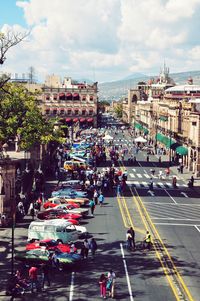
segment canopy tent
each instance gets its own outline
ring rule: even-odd
[[[134,139],[136,140],[133,141],[138,142],[144,143],[148,141],[147,140],[141,136],[138,137]]]
[[[113,140],[113,137],[107,134],[108,135],[106,135],[102,138],[105,140]]]

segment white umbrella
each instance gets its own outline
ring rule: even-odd
[[[148,141],[147,140],[141,136],[138,137],[134,139],[136,140],[133,141],[138,142],[144,143]]]
[[[106,135],[102,138],[105,140],[113,140],[113,137],[109,135]]]

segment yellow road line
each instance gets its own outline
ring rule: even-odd
[[[120,199],[117,195],[117,199],[118,203],[122,218],[125,228],[128,228],[128,225],[126,223],[126,219],[124,215],[124,214],[121,204]]]
[[[173,269],[179,280],[187,296],[190,301],[194,301],[194,300],[184,281],[178,271],[172,259],[170,254],[169,253],[162,240],[155,226],[152,221],[150,216],[144,204],[143,203],[141,198],[138,193],[136,189],[135,190],[135,191],[139,200],[140,200],[141,206],[143,207],[143,211],[144,210],[149,222],[154,230],[162,246],[170,261],[173,267]]]

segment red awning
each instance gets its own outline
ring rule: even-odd
[[[93,122],[93,118],[88,118],[87,121],[89,122]]]
[[[72,94],[70,93],[66,93],[66,97],[68,98],[72,98]]]
[[[63,93],[59,93],[59,97],[65,97],[65,94]]]
[[[66,118],[65,121],[67,122],[71,122],[72,119],[70,118]]]
[[[85,118],[81,118],[80,121],[81,122],[85,122],[87,120]]]
[[[78,121],[78,118],[74,118],[73,121],[74,123]]]
[[[78,98],[79,96],[79,94],[78,93],[74,93],[73,96],[73,97]]]

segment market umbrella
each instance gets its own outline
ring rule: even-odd
[[[138,137],[134,139],[136,140],[133,141],[138,142],[144,143],[148,141],[147,140],[141,136]]]
[[[109,135],[106,135],[102,138],[105,140],[113,140],[113,137]]]

